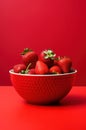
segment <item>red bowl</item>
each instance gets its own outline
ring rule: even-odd
[[[77,72],[77,70],[74,70],[76,71],[70,73],[60,74],[59,75],[57,74],[42,75],[24,74],[14,73],[13,70],[11,70],[9,71],[10,75],[12,84],[13,85],[15,89],[21,97],[22,97],[27,101],[30,103],[35,104],[48,104],[52,102],[58,101],[60,100],[68,94],[72,87],[74,82],[73,83],[76,74]]]

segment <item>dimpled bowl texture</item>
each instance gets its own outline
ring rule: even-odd
[[[25,74],[14,73],[13,70],[11,70],[9,71],[10,75],[12,84],[13,85],[15,89],[21,97],[29,103],[36,104],[49,104],[53,102],[58,101],[60,100],[68,94],[71,89],[73,85],[74,79],[77,72],[76,69],[74,72],[62,74],[47,74],[47,75]]]

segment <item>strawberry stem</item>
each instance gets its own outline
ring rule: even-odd
[[[29,68],[31,65],[31,63],[29,63],[25,71],[25,74],[27,74],[29,70]]]

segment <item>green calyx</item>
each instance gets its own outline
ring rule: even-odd
[[[59,56],[54,59],[58,61],[60,60],[64,57],[61,56]]]
[[[49,58],[53,60],[56,55],[52,50],[46,50],[42,52],[45,54],[45,57],[43,58],[48,59]]]
[[[31,65],[31,63],[29,63],[26,69],[27,70],[21,70],[21,72],[19,73],[24,74],[28,74],[28,73],[30,70],[29,69]]]
[[[27,52],[31,52],[32,50],[28,48],[25,48],[21,54],[21,55],[25,55]]]

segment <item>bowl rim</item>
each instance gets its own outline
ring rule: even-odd
[[[27,74],[15,73],[12,68],[11,70],[10,68],[9,72],[10,74],[22,76],[31,76],[38,77],[38,76],[42,77],[46,77],[50,76],[48,77],[55,76],[62,76],[75,74],[77,73],[77,70],[75,68],[73,72],[61,74],[44,74],[46,75],[40,74]]]

